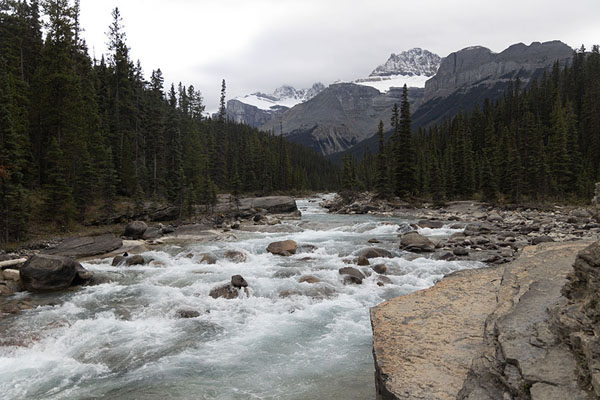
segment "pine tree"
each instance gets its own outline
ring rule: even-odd
[[[397,131],[397,142],[394,173],[395,187],[395,194],[401,197],[407,197],[415,193],[416,187],[416,177],[415,164],[416,158],[413,144],[411,126],[410,105],[408,101],[408,91],[406,85],[404,85],[401,102],[399,117],[398,119],[397,105],[394,105],[393,115],[392,119],[395,132]]]
[[[226,86],[225,79],[223,79],[222,82],[221,89],[220,102],[218,114],[218,121],[222,123],[225,122],[226,118]]]
[[[380,121],[378,127],[378,151],[376,157],[376,179],[375,188],[379,197],[384,198],[390,197],[389,188],[388,163],[386,153],[383,121]]]

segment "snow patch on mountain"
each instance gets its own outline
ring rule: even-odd
[[[237,98],[235,99],[246,104],[251,105],[263,110],[276,110],[282,107],[289,108],[306,101],[312,98],[322,91],[325,87],[322,83],[318,82],[318,83],[313,84],[311,88],[301,89],[296,89],[293,87],[288,85],[284,85],[276,89],[273,93],[269,94],[258,92]]]
[[[402,88],[405,84],[409,87],[425,88],[425,82],[431,77],[414,75],[413,76],[399,75],[389,75],[391,76],[371,77],[357,80],[352,83],[372,87],[384,93],[393,88]]]

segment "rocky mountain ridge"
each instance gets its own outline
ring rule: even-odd
[[[402,75],[409,76],[414,76],[412,75],[431,77],[435,75],[440,65],[442,58],[438,55],[427,50],[419,48],[414,48],[397,54],[393,52],[386,62],[373,70],[369,76],[371,77],[378,76]]]

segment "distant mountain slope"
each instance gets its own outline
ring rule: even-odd
[[[261,130],[278,132],[281,126],[284,136],[288,139],[311,147],[324,154],[330,154],[347,149],[370,136],[376,131],[379,120],[390,121],[392,104],[400,102],[401,89],[392,89],[384,94],[371,87],[349,83],[340,83],[331,85],[309,101],[299,104],[263,125]],[[423,96],[424,89],[420,88],[409,89],[409,101],[416,102]]]
[[[557,61],[563,65],[570,62],[574,50],[560,41],[543,42],[535,42],[528,46],[521,43],[513,45],[500,53],[495,53],[485,47],[477,46],[469,47],[453,53],[443,59],[436,75],[426,82],[423,101],[412,109],[413,130],[420,126],[425,127],[455,115],[461,109],[469,112],[476,104],[482,104],[486,98],[496,99],[503,95],[511,80],[519,79],[523,88],[528,86],[534,78],[538,78]],[[375,138],[370,137],[352,147],[348,152],[360,157],[368,147],[375,152],[378,144]],[[329,158],[335,161],[341,160],[342,154],[332,154]]]
[[[239,123],[245,123],[251,126],[256,127],[263,125],[271,119],[274,115],[278,115],[286,111],[296,105],[310,99],[322,91],[326,87],[321,83],[317,81],[311,88],[303,89],[297,89],[288,85],[284,85],[278,88],[272,94],[267,94],[259,92],[229,100],[227,103],[227,115],[229,119]]]

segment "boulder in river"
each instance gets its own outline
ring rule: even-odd
[[[236,263],[241,263],[245,262],[247,258],[246,254],[240,251],[232,250],[228,250],[224,254],[227,259]]]
[[[320,282],[320,280],[314,276],[312,275],[305,275],[299,278],[299,280],[300,283],[309,283],[311,284]]]
[[[42,254],[38,254],[31,257],[20,270],[20,275],[21,281],[25,289],[32,292],[44,292],[61,290],[65,289],[74,284],[89,280],[92,276],[90,271],[85,270],[76,260],[68,257],[50,255]]]
[[[200,316],[199,312],[195,310],[183,309],[181,309],[176,311],[177,316],[180,318],[186,319],[191,318],[195,318]]]
[[[343,267],[338,270],[339,274],[344,276],[344,283],[352,283],[361,284],[362,282],[366,277],[362,272],[357,269],[353,267]]]
[[[401,236],[400,248],[401,248],[407,251],[416,252],[433,252],[435,249],[435,244],[430,240],[426,237],[416,232],[409,232]]]
[[[291,240],[284,241],[274,242],[267,247],[267,251],[273,254],[278,255],[285,256],[289,256],[296,253],[297,245],[295,241]]]
[[[237,298],[239,294],[240,289],[234,286],[230,283],[231,284],[227,284],[213,288],[209,293],[210,296],[216,299],[218,298],[233,299]],[[247,288],[244,288],[245,293],[248,294]]]
[[[369,260],[368,258],[364,256],[359,256],[357,260],[357,265],[362,266],[369,266],[370,264]]]
[[[133,239],[142,239],[145,232],[148,228],[147,224],[142,221],[133,221],[128,223],[125,229],[124,236],[129,237]]]
[[[381,258],[379,257],[388,258],[392,258],[393,254],[389,251],[382,248],[376,247],[370,247],[362,250],[358,253],[358,257],[364,257],[368,259],[373,258]]]
[[[204,253],[199,255],[201,256],[200,263],[211,264],[216,264],[217,260],[217,258],[212,254],[208,253]]]
[[[132,255],[134,256],[127,257],[125,260],[125,264],[129,266],[138,265],[142,265],[146,264],[146,261],[143,256],[139,255]]]
[[[244,288],[248,286],[248,284],[246,280],[240,275],[235,275],[231,277],[231,285],[236,288],[240,288],[244,287]]]
[[[374,271],[379,274],[383,274],[387,272],[387,266],[384,264],[378,264],[372,267],[373,271]]]

